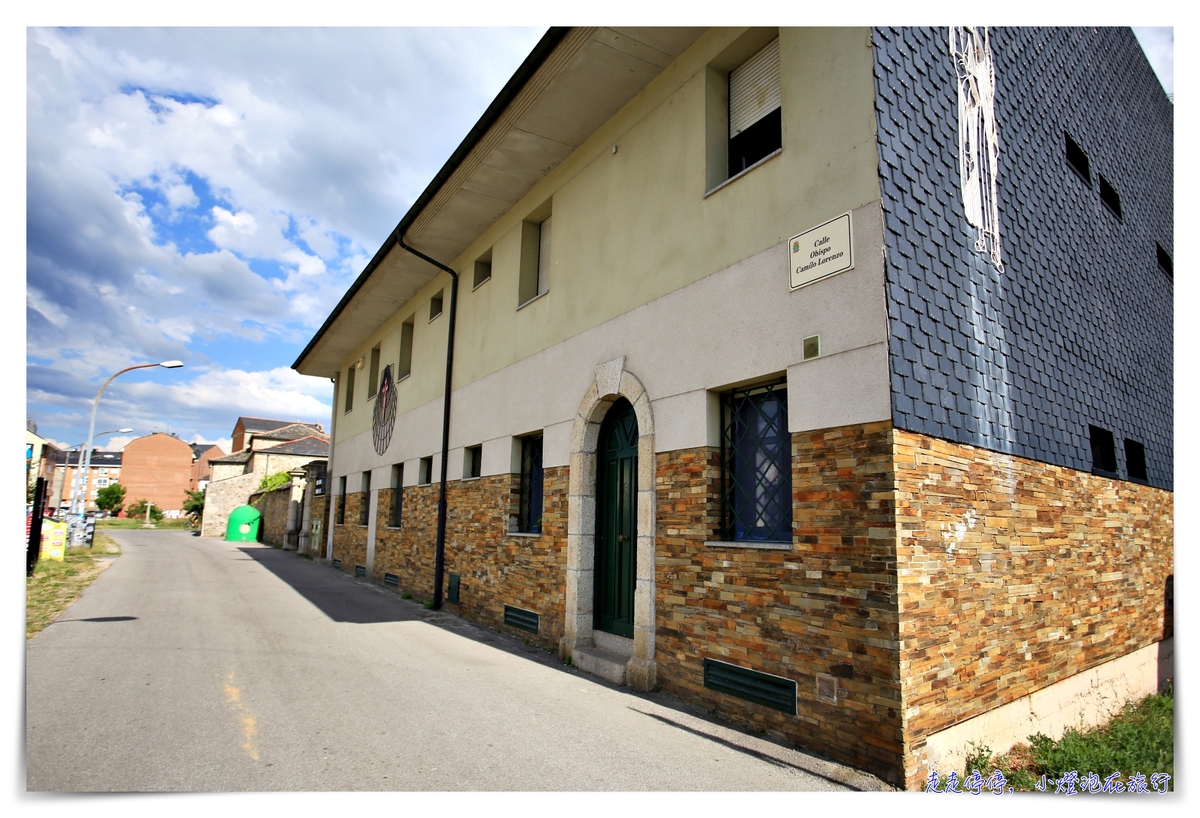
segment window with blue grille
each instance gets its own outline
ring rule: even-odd
[[[542,460],[543,437],[540,435],[521,438],[522,447],[519,500],[518,531],[522,533],[540,533],[542,529],[543,482],[544,475]]]
[[[787,420],[786,383],[782,382],[733,391],[723,396],[723,538],[733,541],[792,542],[791,449]]]

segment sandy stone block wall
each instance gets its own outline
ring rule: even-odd
[[[899,668],[905,684],[905,718],[909,744],[906,772],[910,788],[919,786],[928,774],[926,739],[934,733],[1163,639],[1167,581],[1173,573],[1173,493],[906,432],[895,432],[895,460],[897,472],[902,654]]]
[[[291,484],[269,492],[256,492],[250,496],[250,504],[259,510],[262,515],[261,542],[281,547],[286,544],[286,536],[291,497]]]
[[[567,468],[545,469],[542,534],[537,537],[508,536],[508,521],[519,500],[518,476],[509,474],[450,482],[447,486],[447,523],[444,598],[446,609],[456,611],[469,620],[522,637],[548,648],[556,648],[562,635],[565,616],[565,564],[567,500]],[[403,488],[402,524],[400,529],[377,527],[375,580],[382,583],[386,572],[398,575],[398,591],[411,593],[418,600],[432,599],[438,485]],[[540,614],[539,633],[535,635],[503,624],[505,604]],[[460,574],[460,604],[449,603],[447,596],[450,573]],[[389,522],[392,489],[380,490],[379,506],[385,522]]]
[[[361,504],[367,500],[363,492],[348,493],[346,494],[345,523],[335,525],[332,558],[342,560],[341,570],[353,575],[356,564],[366,565],[367,532],[369,527],[359,524]]]
[[[876,424],[793,435],[793,550],[704,545],[720,538],[720,454],[711,447],[658,454],[657,639],[658,681],[665,688],[756,729],[853,764],[897,783],[901,780],[900,686],[897,676],[897,611],[889,424]],[[703,687],[703,658],[712,658],[796,681],[798,693],[796,717]],[[817,673],[836,677],[840,690],[837,704],[817,700]]]
[[[251,494],[257,487],[261,480],[260,476],[253,474],[245,474],[235,477],[210,483],[206,488],[204,509],[202,519],[202,536],[224,538],[229,515],[233,509],[246,504]]]

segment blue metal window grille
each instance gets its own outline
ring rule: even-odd
[[[522,438],[522,451],[520,485],[520,502],[518,522],[520,533],[540,533],[542,529],[543,483],[544,475],[542,461],[543,438],[539,436]]]
[[[786,383],[777,383],[727,393],[723,400],[723,537],[735,541],[792,542],[791,449],[787,424]]]

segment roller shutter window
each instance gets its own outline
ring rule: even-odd
[[[536,294],[540,296],[548,291],[550,257],[551,249],[551,218],[549,217],[539,224],[539,244],[537,286]]]
[[[781,111],[779,39],[778,37],[731,72],[729,78],[729,176],[737,174],[781,147]]]

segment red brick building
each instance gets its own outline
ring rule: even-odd
[[[121,483],[126,489],[126,507],[142,499],[148,500],[170,517],[181,516],[186,491],[192,486],[194,453],[191,446],[174,436],[160,432],[133,440],[123,449]]]

